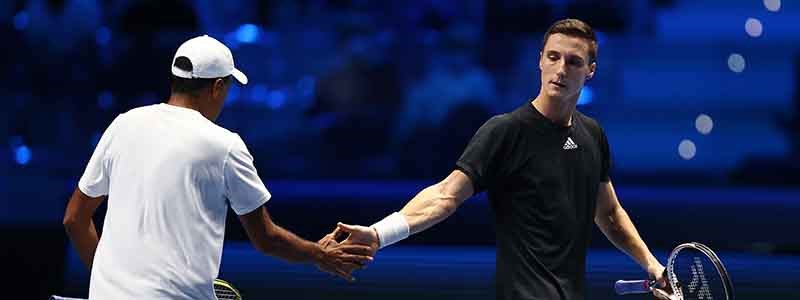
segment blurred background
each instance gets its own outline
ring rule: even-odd
[[[218,123],[244,137],[263,180],[274,196],[268,206],[276,222],[313,241],[330,231],[337,221],[369,225],[399,208],[419,190],[447,175],[474,132],[492,115],[511,111],[536,96],[539,88],[538,58],[544,32],[553,21],[568,17],[579,18],[593,26],[599,37],[598,72],[582,91],[578,109],[600,121],[608,135],[614,163],[612,177],[621,200],[651,248],[663,258],[679,242],[698,241],[717,249],[730,270],[740,299],[799,299],[800,253],[800,129],[800,7],[796,1],[766,0],[482,0],[365,1],[361,0],[256,1],[0,0],[0,33],[6,54],[0,57],[0,95],[6,107],[0,111],[3,148],[0,210],[1,256],[13,278],[10,284],[27,299],[44,299],[54,293],[86,297],[89,276],[68,243],[61,222],[65,205],[105,127],[119,114],[136,107],[165,101],[169,94],[169,68],[175,50],[184,40],[205,33],[217,38],[232,48],[237,67],[250,77],[249,85],[233,87]],[[478,195],[442,224],[382,252],[354,285],[338,281],[307,266],[297,266],[259,255],[250,247],[235,215],[229,214],[221,276],[238,285],[248,299],[274,298],[395,299],[489,299],[493,297],[494,241],[491,212],[484,195]],[[644,277],[644,273],[596,231],[587,265],[591,299],[616,299],[611,288],[615,279]],[[102,226],[104,205],[95,221]]]

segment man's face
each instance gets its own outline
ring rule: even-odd
[[[589,62],[589,56],[590,42],[581,38],[573,37],[558,33],[550,35],[540,56],[539,66],[541,71],[541,76],[542,92],[551,98],[560,99],[576,99],[583,86],[585,81],[593,76],[596,66],[595,62]]]

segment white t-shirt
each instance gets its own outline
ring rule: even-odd
[[[223,245],[226,215],[229,204],[238,216],[250,212],[264,204],[271,196],[260,179],[253,165],[253,159],[240,136],[212,123],[195,110],[164,104],[136,108],[118,116],[106,130],[99,142],[78,185],[82,192],[92,198],[108,194],[108,207],[101,237],[95,255],[91,273],[89,298],[102,300],[115,299],[216,299],[213,292],[213,281],[218,275]]]

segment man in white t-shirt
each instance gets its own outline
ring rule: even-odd
[[[227,210],[229,205],[239,217],[253,245],[261,252],[295,262],[313,263],[322,270],[350,279],[351,273],[371,260],[375,249],[365,246],[339,245],[329,235],[318,243],[306,241],[273,223],[264,205],[271,197],[254,168],[253,159],[240,136],[213,123],[222,109],[232,77],[242,84],[247,84],[247,77],[234,67],[232,54],[228,48],[217,40],[204,35],[187,41],[179,47],[173,60],[171,94],[168,103],[135,108],[118,116],[106,130],[99,142],[68,204],[63,223],[81,259],[91,270],[89,299],[215,299],[212,284],[218,274],[223,246]],[[97,234],[92,216],[107,195],[109,201],[101,238]]]

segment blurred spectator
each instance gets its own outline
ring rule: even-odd
[[[471,115],[488,116],[496,98],[495,86],[491,74],[482,67],[477,61],[476,49],[479,49],[480,32],[473,23],[455,23],[448,28],[439,50],[427,65],[428,73],[411,88],[395,125],[393,141],[401,155],[411,156],[409,161],[418,156],[407,151],[415,145],[425,144],[432,145],[439,144],[458,145],[464,142],[455,132],[442,130],[454,119],[467,118],[453,113],[463,109]],[[427,160],[417,164],[427,164],[440,161],[429,155],[418,158]],[[450,153],[451,157],[444,161],[451,166],[458,154]],[[460,127],[452,130],[473,131],[470,127]],[[432,147],[422,147],[429,152]]]
[[[477,63],[475,51],[478,44],[479,33],[474,26],[464,23],[451,26],[439,52],[435,54],[427,65],[428,69],[424,77],[411,87],[396,125],[395,136],[396,142],[402,143],[411,137],[416,129],[423,127],[440,127],[448,114],[454,108],[467,103],[476,103],[488,111],[496,99],[494,81],[490,73]]]
[[[96,28],[99,26],[101,14],[98,2],[91,0],[65,0],[61,1],[29,0],[25,6],[24,12],[27,16],[25,34],[27,41],[41,51],[47,50],[48,56],[61,56],[76,51],[80,51],[94,41]]]
[[[499,0],[487,2],[485,27],[486,33],[487,66],[491,68],[506,68],[518,64],[513,61],[516,49],[514,41],[523,38],[542,35],[555,19],[553,12],[553,5],[544,0],[534,1]]]
[[[58,1],[30,0],[19,6],[12,21],[20,35],[12,37],[10,43],[16,46],[10,49],[13,57],[9,65],[14,84],[9,86],[9,91],[13,91],[15,112],[9,116],[10,125],[9,134],[18,136],[37,154],[36,161],[51,165],[56,168],[71,165],[70,161],[51,156],[42,155],[42,151],[53,146],[64,146],[86,137],[77,129],[89,127],[91,122],[81,116],[82,107],[77,104],[88,98],[94,98],[92,91],[98,65],[91,60],[96,56],[95,32],[101,21],[101,11],[97,1],[84,0]],[[13,42],[19,36],[21,43]],[[43,161],[47,157],[51,161]]]
[[[194,8],[182,1],[176,0],[144,0],[130,3],[115,22],[113,27],[117,36],[113,42],[121,46],[102,84],[111,87],[114,92],[120,94],[119,101],[123,111],[142,105],[150,104],[164,100],[168,94],[169,88],[166,84],[175,47],[188,38],[200,34],[197,15]]]
[[[331,124],[322,130],[321,150],[322,159],[349,165],[353,164],[352,160],[363,160],[386,153],[393,116],[391,113],[397,110],[402,95],[397,68],[388,58],[387,54],[392,44],[393,33],[387,29],[382,29],[373,16],[353,10],[342,10],[344,15],[337,31],[343,33],[339,45],[342,54],[340,58],[341,63],[319,80],[316,89],[316,98],[313,106],[308,112],[310,116],[332,118]],[[340,175],[343,169],[336,168]]]
[[[624,0],[576,0],[572,1],[561,1],[567,4],[564,15],[580,19],[590,24],[596,31],[605,32],[625,32],[628,28],[628,15],[631,10],[632,1]]]
[[[261,10],[266,10],[270,1],[241,0],[233,1],[198,0],[193,2],[196,12],[197,22],[200,28],[209,35],[222,37],[226,33],[233,31],[242,24],[249,24],[259,23],[258,15],[262,13]]]
[[[514,62],[509,66],[506,76],[501,76],[498,84],[502,96],[497,102],[495,106],[497,112],[502,112],[511,111],[538,93],[540,78],[539,63],[540,53],[542,46],[541,36],[537,36],[529,38],[519,39],[513,44],[516,50],[511,56]]]

